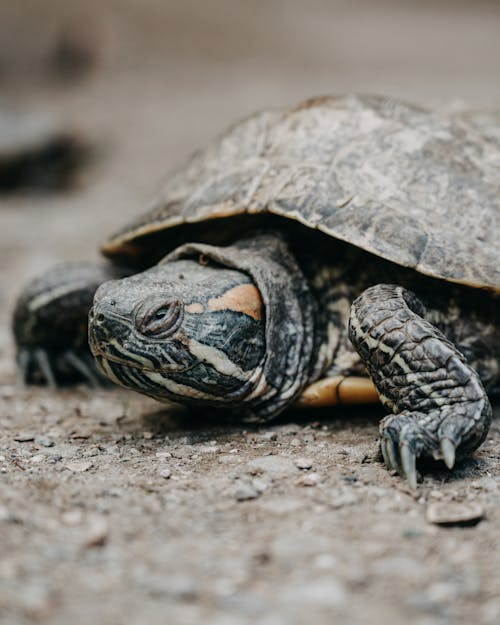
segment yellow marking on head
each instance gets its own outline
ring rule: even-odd
[[[189,313],[195,313],[199,314],[204,312],[204,308],[202,304],[198,302],[197,302],[190,304],[185,307],[185,311]]]
[[[256,320],[261,320],[263,317],[263,302],[260,293],[256,287],[251,284],[244,284],[232,288],[219,297],[210,299],[208,303],[208,309],[211,311],[222,310],[226,309],[244,313],[250,316]]]

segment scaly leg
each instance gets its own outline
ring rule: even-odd
[[[415,488],[417,482],[416,459],[421,456],[429,456],[443,460],[450,469],[454,466],[456,456],[467,456],[484,441],[491,423],[492,409],[484,388],[477,373],[468,365],[464,357],[442,333],[424,318],[424,307],[414,294],[398,286],[381,284],[368,289],[353,302],[349,324],[349,337],[358,352],[379,392],[381,401],[392,413],[383,419],[380,425],[381,449],[386,465],[406,476],[411,487]]]
[[[87,335],[87,319],[95,291],[104,281],[123,276],[124,272],[110,265],[82,262],[59,265],[49,270],[28,284],[17,300],[13,318],[13,327],[17,348],[17,362],[21,381],[26,384],[45,384],[52,387],[67,384],[82,382],[95,386],[107,383],[95,365],[88,346]]]

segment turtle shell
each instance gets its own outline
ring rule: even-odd
[[[236,222],[246,228],[260,216],[279,216],[282,226],[290,219],[388,260],[433,277],[500,292],[500,146],[495,133],[477,120],[437,112],[375,95],[313,98],[293,108],[260,112],[234,126],[204,150],[197,152],[183,168],[170,177],[159,196],[145,213],[108,240],[101,249],[105,255],[138,263],[159,240],[166,253],[170,248],[192,237],[210,241],[231,230]]]

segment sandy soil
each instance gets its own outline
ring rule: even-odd
[[[17,292],[28,278],[59,260],[96,257],[96,243],[146,204],[168,170],[229,122],[262,106],[294,101],[316,93],[354,91],[385,92],[425,102],[464,101],[474,106],[500,103],[498,75],[500,8],[495,2],[397,2],[255,1],[181,2],[75,3],[27,0],[0,4],[0,82],[3,102],[10,106],[49,111],[76,125],[99,144],[99,157],[72,193],[0,197],[0,619],[1,623],[101,623],[108,625],[152,623],[294,625],[325,622],[437,625],[474,623],[495,624],[500,621],[500,424],[495,420],[489,438],[475,457],[450,473],[438,466],[427,467],[416,495],[398,477],[389,475],[377,458],[378,409],[287,415],[277,423],[257,430],[207,422],[202,413],[187,417],[144,398],[119,391],[20,389],[16,386],[9,318]],[[96,58],[88,76],[64,81],[54,69],[54,45],[61,30],[72,33]],[[476,526],[443,528],[427,521],[428,506],[438,503],[481,504],[484,515]]]

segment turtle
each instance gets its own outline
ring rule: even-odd
[[[453,468],[457,459],[470,455],[485,439],[493,416],[490,399],[500,388],[500,251],[498,245],[500,205],[499,146],[475,122],[376,94],[315,97],[292,107],[265,110],[236,123],[172,174],[144,213],[110,237],[101,247],[106,262],[57,266],[29,284],[17,300],[13,324],[20,370],[25,382],[45,380],[54,385],[82,377],[95,384],[105,379],[160,400],[194,406],[202,414],[230,415],[243,421],[266,422],[294,404],[316,406],[379,400],[389,413],[380,421],[380,450],[385,465],[417,488],[417,461],[428,456]]]

